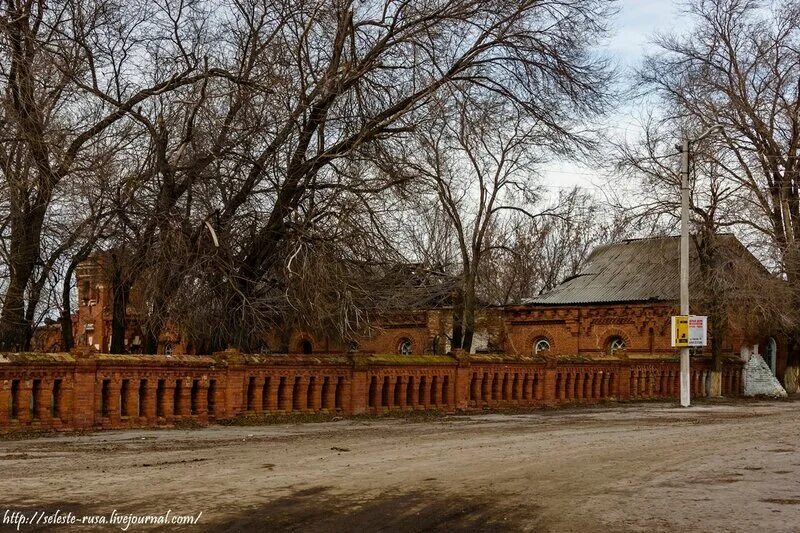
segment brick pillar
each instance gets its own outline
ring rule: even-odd
[[[180,405],[181,413],[180,411],[181,416],[191,416],[191,390],[193,382],[193,379],[181,378],[183,382],[183,386],[181,390],[181,400]]]
[[[32,380],[28,379],[20,379],[19,386],[19,392],[18,397],[19,401],[18,406],[18,419],[20,424],[28,424],[31,420],[30,405],[32,389]]]
[[[186,398],[185,393],[187,389],[185,380],[181,377],[179,377],[174,380],[172,390],[173,396],[172,400],[173,418],[176,419],[185,415],[187,410],[186,407]],[[179,384],[181,388],[178,388]]]
[[[323,404],[330,411],[334,411],[335,409],[336,388],[338,377],[339,376],[334,375],[330,376],[321,377],[322,381],[320,388],[321,408]],[[324,389],[324,398],[322,397],[325,378],[329,381],[326,389]]]
[[[157,423],[157,414],[156,410],[157,406],[157,389],[158,379],[148,379],[145,388],[145,397],[139,401],[144,401],[144,417],[146,422],[153,424]]]
[[[476,372],[474,378],[469,388],[468,393],[466,398],[467,400],[465,405],[457,404],[457,408],[465,409],[469,405],[469,398],[472,397],[476,407],[482,405],[481,396],[482,374]]]
[[[409,378],[411,380],[411,402],[406,404],[412,410],[417,408],[418,404],[419,377],[420,376],[414,376]]]
[[[556,386],[557,370],[554,365],[548,362],[548,366],[542,371],[541,375],[542,381],[541,385],[542,389],[542,401],[546,403],[555,403],[558,399],[556,396]],[[561,394],[563,394],[563,384],[562,386]]]
[[[426,376],[426,379],[424,385],[420,384],[420,387],[422,391],[422,400],[421,405],[422,409],[428,409],[430,406],[430,396],[431,376]]]
[[[269,377],[270,381],[270,385],[268,393],[267,409],[271,411],[275,411],[279,409],[278,402],[278,390],[280,383],[280,376],[276,375],[271,375],[267,377]]]
[[[263,405],[263,390],[265,378],[262,376],[255,376],[253,383],[254,390],[253,391],[253,403],[252,407],[254,412],[261,412]]]
[[[207,422],[208,418],[208,379],[204,377],[198,381],[197,399],[196,405],[197,415],[201,422]]]
[[[39,420],[49,425],[51,418],[52,392],[53,382],[49,379],[42,379],[40,382],[36,400],[36,406],[37,410],[36,415]]]
[[[321,410],[321,403],[322,405],[321,397],[322,381],[325,379],[321,376],[314,376],[308,378],[308,385],[311,389],[311,403],[305,407],[310,411],[317,412]]]
[[[128,415],[132,421],[138,417],[138,388],[140,383],[140,379],[128,379],[128,386],[126,394],[126,401],[128,408]]]
[[[627,400],[631,398],[630,383],[631,368],[630,364],[623,363],[617,368],[616,381],[616,390],[613,392],[617,399],[623,400]]]
[[[295,388],[296,376],[286,376],[284,391],[284,396],[285,398],[283,412],[291,412],[294,408],[294,402]]]
[[[214,419],[222,419],[228,417],[227,404],[226,406],[227,394],[227,373],[224,371],[219,371],[213,375],[213,379],[215,379],[214,396],[214,412],[213,414],[209,412],[209,415],[214,417]]]
[[[452,389],[452,398],[451,405],[456,410],[463,410],[469,408],[470,388],[471,379],[473,373],[468,360],[462,358],[458,358],[457,363],[450,385]]]
[[[399,400],[399,404],[396,406],[401,409],[406,409],[407,405],[407,391],[408,377],[403,375],[400,379],[400,383],[399,385],[400,389]]]
[[[108,391],[108,423],[112,426],[117,426],[120,422],[120,380],[115,377],[110,379]]]
[[[96,377],[97,363],[93,356],[76,356],[74,376],[70,383],[71,398],[70,405],[70,418],[72,426],[77,429],[90,428],[95,424],[96,403],[95,397],[100,395],[96,389]]]
[[[307,390],[308,386],[308,378],[304,376],[299,376],[299,381],[295,376],[295,382],[298,383],[297,391],[298,397],[295,401],[293,398],[293,404],[291,405],[297,404],[298,410],[302,412],[307,410],[307,402],[308,394]]]
[[[585,376],[584,372],[579,372],[575,380],[575,387],[578,392],[575,396],[575,399],[586,399],[584,392],[585,390]]]
[[[73,427],[72,417],[73,409],[73,398],[74,394],[73,385],[73,375],[67,374],[61,378],[61,390],[60,413],[56,413],[55,416],[59,417],[63,425]]]
[[[608,385],[609,373],[606,371],[601,371],[600,375],[601,379],[601,389],[600,394],[601,398],[606,398],[609,396],[608,391]]]
[[[94,418],[98,426],[101,424],[103,416],[103,379],[96,375],[95,380],[95,388],[94,386],[95,394],[93,400]]]
[[[367,412],[368,400],[367,396],[369,388],[366,369],[360,368],[354,368],[352,374],[349,387],[345,387],[346,395],[343,402],[345,407],[344,412],[347,414],[359,414]]]
[[[386,409],[392,409],[397,407],[394,401],[394,394],[396,386],[396,376],[391,375],[393,376],[389,376],[387,396],[387,402]]]
[[[332,388],[333,400],[331,404],[331,409],[340,411],[346,414],[351,413],[351,406],[352,402],[351,398],[352,394],[352,387],[351,383],[352,379],[352,374],[332,376]],[[337,393],[337,388],[339,391],[339,402],[336,401]]]
[[[455,384],[456,380],[452,375],[448,375],[442,378],[442,404],[455,408],[456,403],[455,402],[456,390]],[[445,389],[445,380],[447,384],[447,389]],[[467,381],[466,386],[470,383]]]
[[[11,394],[11,379],[4,379],[0,381],[0,426],[6,427],[9,422],[9,418]]]
[[[287,398],[291,398],[291,384],[288,376],[281,375],[277,376],[273,376],[276,382],[276,410],[281,411],[287,411]]]
[[[523,377],[517,371],[512,375],[510,375],[512,391],[510,398],[512,400],[518,402],[522,399],[522,383]]]
[[[246,411],[246,401],[245,368],[243,364],[234,364],[228,367],[226,378],[223,383],[218,382],[218,387],[220,391],[224,391],[223,401],[216,404],[219,412],[216,418],[227,417],[232,417]]]
[[[174,407],[175,380],[169,379],[164,379],[163,406],[163,418],[168,421],[172,421],[175,418]]]
[[[544,373],[542,370],[532,374],[531,382],[532,392],[532,398],[537,401],[541,401],[544,397]]]

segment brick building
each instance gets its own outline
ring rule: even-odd
[[[679,238],[670,237],[624,241],[595,249],[581,272],[549,292],[518,305],[485,307],[478,311],[473,352],[549,358],[624,359],[649,360],[674,359],[678,352],[670,346],[670,316],[677,314],[679,295]],[[437,300],[426,308],[395,314],[373,325],[369,333],[347,344],[310,331],[296,330],[289,333],[288,353],[306,354],[359,352],[407,355],[442,354],[450,351],[449,339],[452,332],[452,308],[447,298]],[[103,352],[109,349],[111,332],[110,290],[103,276],[102,261],[97,256],[78,267],[78,309],[74,323],[76,343]],[[733,319],[723,351],[729,358],[756,351],[762,355],[780,379],[785,369],[788,349],[785,337],[767,327],[746,328]],[[746,276],[770,276],[761,265],[732,235],[724,238],[728,248],[740,259],[735,265]],[[130,298],[125,346],[133,354],[141,351],[142,335],[139,327],[135,287]],[[161,335],[158,353],[170,355],[191,352],[178,331],[171,329]],[[276,331],[266,331],[261,352],[275,353],[282,344]],[[691,280],[695,281],[691,289],[693,294],[700,294],[697,251],[693,249]],[[708,357],[708,349],[694,353],[696,357]]]
[[[91,347],[100,352],[106,352],[110,350],[112,323],[112,303],[111,286],[107,281],[104,268],[104,255],[98,252],[78,265],[76,269],[77,291],[78,299],[74,335],[76,346],[83,347]],[[139,324],[138,295],[135,288],[131,291],[126,311],[126,331],[124,343],[129,353],[140,353],[143,340]],[[160,346],[168,348],[168,352],[172,354],[172,347],[168,345],[169,339],[165,338]],[[161,348],[158,353],[164,353]]]
[[[671,316],[679,313],[680,283],[679,237],[634,239],[600,247],[593,251],[580,273],[565,281],[553,290],[517,306],[509,306],[503,310],[507,335],[504,345],[506,353],[526,354],[546,352],[553,356],[579,356],[594,359],[617,358],[659,359],[676,357],[678,351],[671,346]],[[776,374],[781,378],[786,366],[788,348],[786,339],[774,325],[767,323],[754,325],[742,316],[732,316],[722,350],[724,356],[737,357],[756,352],[762,355]],[[722,240],[727,253],[736,260],[730,263],[733,278],[762,278],[765,282],[774,281],[761,264],[732,236],[723,236]],[[691,246],[690,294],[693,313],[703,314],[702,294],[697,249]],[[693,351],[694,357],[709,357],[710,348]],[[739,305],[749,305],[746,300]]]

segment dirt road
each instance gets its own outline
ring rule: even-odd
[[[420,531],[433,529],[508,531],[800,531],[800,402],[710,404],[683,410],[664,404],[631,405],[614,408],[560,410],[511,415],[450,416],[432,420],[404,419],[346,420],[324,423],[150,431],[123,431],[0,442],[0,494],[4,494],[1,512],[71,511],[77,514],[158,513],[202,514],[198,525],[184,530],[247,531]]]

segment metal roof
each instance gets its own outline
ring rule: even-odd
[[[530,305],[561,305],[622,302],[666,301],[679,301],[680,287],[680,236],[628,240],[596,248],[588,258],[586,264],[579,274],[566,280],[551,291],[522,303]],[[690,280],[698,281],[699,271],[696,246],[690,245]],[[745,253],[757,262],[733,235],[725,235],[725,239],[731,241],[730,245],[736,247],[736,254]]]

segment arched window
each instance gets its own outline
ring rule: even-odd
[[[173,353],[173,347],[171,343],[167,341],[164,345],[164,354],[170,357]]]
[[[607,351],[609,355],[613,355],[620,351],[624,351],[626,348],[625,340],[619,336],[614,336],[609,339],[607,346]]]
[[[270,352],[269,346],[266,342],[262,342],[259,346],[258,350],[260,355],[261,354],[263,355],[271,353]]]
[[[540,338],[534,341],[534,354],[538,355],[544,353],[549,352],[551,348],[550,344],[548,340],[544,338]]]
[[[777,343],[774,337],[769,337],[766,344],[766,349],[764,358],[766,363],[770,368],[773,374],[777,373],[776,372],[777,348]]]
[[[413,342],[409,339],[405,338],[400,340],[397,350],[398,353],[404,355],[411,355],[413,351]]]
[[[304,354],[309,355],[307,354],[312,354],[313,350],[313,346],[311,342],[308,340],[304,340],[301,344],[301,352]]]

